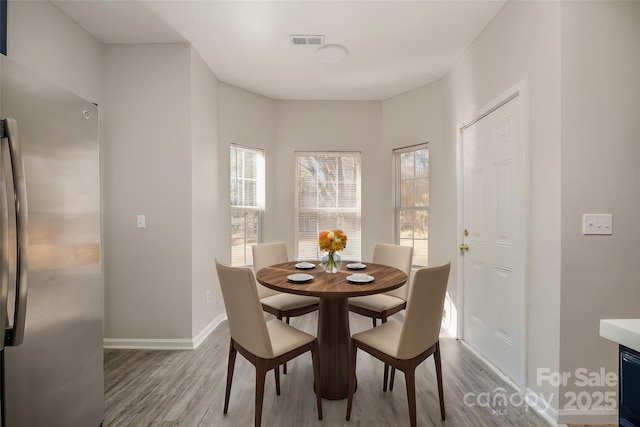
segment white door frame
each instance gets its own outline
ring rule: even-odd
[[[526,394],[527,388],[527,310],[529,270],[529,225],[530,221],[529,158],[529,144],[528,137],[529,122],[528,107],[529,101],[528,80],[524,79],[476,112],[469,120],[464,121],[457,126],[457,235],[456,246],[463,243],[463,234],[464,220],[463,211],[464,207],[463,192],[463,165],[462,156],[463,130],[470,126],[501,106],[505,104],[516,96],[520,96],[520,140],[522,145],[521,158],[523,170],[522,179],[524,207],[523,230],[522,266],[523,266],[521,279],[523,284],[521,306],[521,321],[522,326],[521,341],[521,367],[522,375],[520,379],[521,391]],[[458,310],[458,337],[464,341],[464,264],[460,253],[457,261],[458,293],[457,302]]]

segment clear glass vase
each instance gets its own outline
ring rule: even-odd
[[[342,260],[339,254],[335,251],[330,251],[323,256],[320,263],[323,269],[328,273],[337,273],[340,269],[342,264]]]

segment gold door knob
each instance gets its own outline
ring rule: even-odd
[[[469,250],[469,248],[467,244],[462,244],[459,246],[459,250],[462,252],[465,252]]]

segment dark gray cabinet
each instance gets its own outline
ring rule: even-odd
[[[640,353],[624,346],[620,345],[619,358],[619,370],[620,374],[619,383],[619,426],[624,427],[640,427]]]

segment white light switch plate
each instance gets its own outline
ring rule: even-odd
[[[137,228],[146,228],[146,219],[145,215],[137,215]]]
[[[612,235],[612,214],[583,214],[583,235]]]

